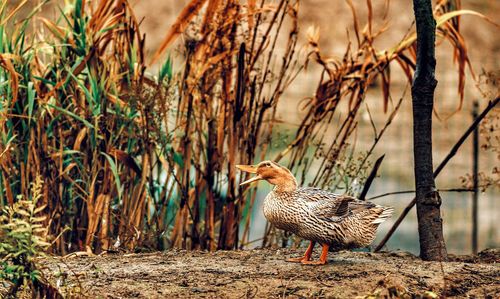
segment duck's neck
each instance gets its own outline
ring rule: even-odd
[[[277,193],[290,192],[297,190],[298,186],[296,179],[292,176],[289,178],[281,180],[275,184],[273,191]]]

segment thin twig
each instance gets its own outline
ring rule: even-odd
[[[402,194],[406,194],[415,193],[415,190],[404,190],[402,191],[398,191],[385,193],[368,198],[366,199],[368,200],[372,200],[388,196],[393,195]],[[439,189],[436,191],[441,192],[472,192],[475,190],[472,188],[451,188],[449,189]]]
[[[373,168],[364,185],[363,189],[359,197],[360,200],[365,200],[366,195],[368,192],[371,185],[377,174],[377,172],[385,156],[385,154],[383,155],[377,159]]]

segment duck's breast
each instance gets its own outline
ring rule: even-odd
[[[300,220],[300,211],[298,211],[296,205],[292,202],[275,195],[272,191],[265,199],[263,209],[264,215],[268,221],[276,227],[281,229],[295,233],[299,232]]]

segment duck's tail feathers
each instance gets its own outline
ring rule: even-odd
[[[372,224],[379,224],[385,221],[391,217],[394,211],[394,208],[390,207],[385,207],[379,206],[384,209],[382,211],[376,219],[372,221]]]

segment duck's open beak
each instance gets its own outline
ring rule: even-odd
[[[242,171],[250,173],[257,173],[257,167],[253,165],[236,165],[236,169],[237,168]],[[259,175],[256,176],[241,183],[240,182],[240,186],[254,182],[262,179],[263,178]]]

